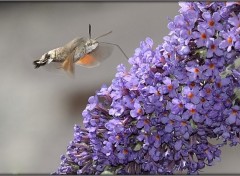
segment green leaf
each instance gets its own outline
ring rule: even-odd
[[[135,151],[139,151],[142,147],[142,142],[141,144],[140,142],[136,144],[133,150]]]
[[[234,94],[235,98],[233,101],[234,104],[236,99],[240,100],[240,89],[239,88],[235,88],[234,90]]]
[[[238,57],[234,62],[234,68],[237,69],[240,67],[240,57]]]
[[[104,170],[100,175],[113,175],[114,173],[108,170]]]
[[[220,73],[221,78],[225,78],[233,73],[232,72],[231,70],[234,68],[233,64],[231,64],[227,66],[225,70]]]
[[[198,49],[195,53],[195,54],[199,54],[200,56],[200,58],[204,58],[205,60],[207,53],[207,49],[205,48],[200,48],[202,49]]]
[[[193,129],[197,129],[197,127],[194,121],[191,119],[190,122],[191,126]]]

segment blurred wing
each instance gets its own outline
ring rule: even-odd
[[[72,64],[74,64],[73,60],[73,56],[75,52],[76,51],[73,52],[69,55],[67,57],[62,64],[62,67],[64,70],[72,75],[73,75],[74,71],[74,65]]]
[[[85,67],[90,68],[94,67],[99,66],[101,62],[102,62],[106,59],[111,55],[113,50],[113,46],[108,44],[100,43],[99,42],[99,46],[93,51],[92,52],[85,55],[77,61],[76,60],[75,64]]]
[[[83,58],[85,56],[86,52],[85,46],[84,45],[80,45],[75,48],[74,57],[74,62],[76,62],[80,59],[78,58]]]
[[[91,68],[96,67],[100,65],[100,63],[96,58],[91,55],[93,54],[86,54],[85,56],[80,59],[76,62],[74,63],[76,64],[87,68]]]

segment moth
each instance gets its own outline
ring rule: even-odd
[[[47,64],[54,63],[60,63],[60,68],[73,75],[74,73],[74,64],[89,68],[95,67],[99,65],[100,63],[111,55],[113,48],[112,46],[117,46],[127,59],[129,59],[128,58],[119,45],[112,43],[103,42],[99,42],[96,40],[111,33],[113,31],[111,31],[100,36],[94,39],[91,38],[91,26],[89,23],[89,38],[76,38],[71,41],[65,45],[61,47],[51,50],[46,53],[42,55],[40,59],[34,61],[35,68],[38,68]]]

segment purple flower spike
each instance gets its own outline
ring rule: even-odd
[[[117,68],[117,73],[109,86],[103,85],[96,95],[89,98],[88,104],[82,114],[83,118],[84,129],[77,125],[74,128],[74,139],[70,142],[65,155],[61,156],[61,163],[55,174],[78,174],[91,175],[110,174],[139,175],[156,174],[156,175],[185,173],[190,174],[198,174],[203,168],[211,166],[220,159],[222,146],[226,145],[235,146],[240,143],[240,65],[239,61],[240,55],[240,6],[238,2],[180,2],[180,14],[167,24],[170,31],[168,35],[164,37],[164,42],[153,49],[153,40],[149,38],[143,41],[129,60],[131,67],[129,71],[122,63]],[[213,138],[216,144],[211,143]]]

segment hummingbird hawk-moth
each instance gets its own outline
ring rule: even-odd
[[[119,48],[126,58],[128,58],[119,45],[112,43],[103,42],[99,42],[96,40],[111,33],[112,31],[109,32],[98,37],[94,39],[91,38],[91,26],[89,23],[89,38],[76,38],[71,41],[65,45],[61,47],[51,50],[46,53],[42,55],[40,59],[34,61],[35,68],[38,68],[47,64],[54,63],[60,63],[60,68],[64,69],[67,73],[73,74],[74,72],[74,64],[89,68],[95,67],[99,65],[102,61],[111,55],[113,48],[112,46],[116,46]]]

